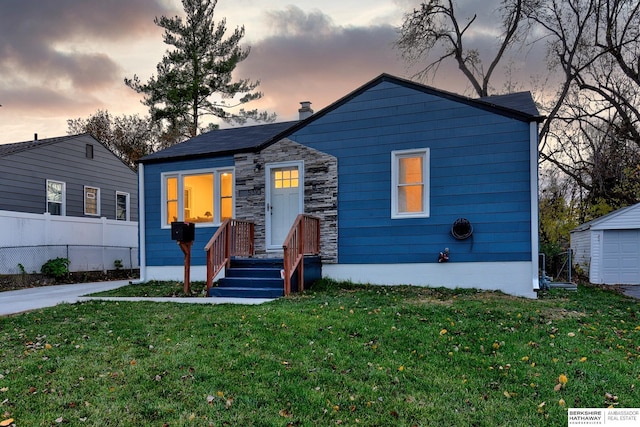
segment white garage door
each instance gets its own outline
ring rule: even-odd
[[[603,273],[604,284],[640,284],[640,230],[607,230],[603,234],[602,274]]]

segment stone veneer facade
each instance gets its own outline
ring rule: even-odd
[[[319,217],[321,221],[321,257],[323,263],[336,263],[338,255],[337,236],[337,203],[338,181],[337,158],[294,142],[285,138],[256,153],[235,154],[236,218],[253,221],[255,225],[255,257],[264,258],[276,254],[271,251],[266,252],[265,219],[265,199],[266,195],[265,182],[265,165],[289,161],[304,161],[304,213]]]

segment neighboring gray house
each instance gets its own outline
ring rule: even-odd
[[[84,217],[104,217],[108,219],[137,221],[137,182],[136,173],[101,143],[88,134],[76,135],[0,145],[0,210],[42,214],[47,212],[53,215]]]
[[[589,274],[589,282],[597,284],[640,284],[640,203],[610,213],[601,217],[583,224],[571,231],[571,247],[574,258],[574,264],[580,267]]]
[[[125,255],[112,255],[123,260],[123,264],[137,264],[137,223],[138,219],[137,174],[104,145],[88,134],[67,136],[0,145],[0,273],[14,273],[18,262],[29,271],[40,269],[43,259],[69,255],[69,247],[83,247],[75,257],[68,256],[74,267],[74,259],[83,261],[75,264],[76,270],[111,269],[114,264],[103,253],[99,256],[86,255],[88,247],[101,248],[100,252],[104,253],[104,248],[132,247]],[[66,248],[37,256],[35,250],[25,248],[62,247]],[[37,258],[28,268],[25,263]],[[128,253],[135,250],[135,257]]]

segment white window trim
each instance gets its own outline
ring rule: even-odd
[[[221,168],[202,169],[186,170],[167,172],[161,174],[161,229],[168,229],[172,227],[167,220],[167,191],[166,184],[167,178],[177,177],[178,195],[184,194],[184,176],[210,173],[214,175],[214,194],[216,198],[214,202],[213,222],[209,223],[196,223],[196,227],[218,227],[221,223],[221,208],[220,197],[221,191],[220,178],[223,173],[232,173],[234,178],[232,182],[232,195],[234,202],[232,206],[232,217],[235,217],[235,202],[236,198],[235,185],[235,167],[219,167]],[[184,221],[184,197],[178,197],[178,217],[177,221]]]
[[[83,196],[84,214],[88,216],[101,216],[101,192],[99,187],[85,185],[83,188]],[[87,198],[87,189],[92,189],[96,190],[96,213],[91,213],[87,212],[87,206],[86,202]]]
[[[116,220],[125,221],[130,221],[130,193],[118,191],[116,191],[116,198],[115,202],[116,206],[115,218]],[[126,208],[125,206],[126,212],[125,219],[123,220],[119,219],[117,214],[118,204],[118,196],[125,196],[126,198]]]
[[[426,218],[430,216],[430,202],[429,198],[430,194],[430,148],[420,148],[422,149],[401,150],[391,151],[391,219]],[[398,175],[399,171],[398,160],[404,157],[414,157],[417,156],[423,156],[423,177],[424,184],[423,191],[424,211],[420,212],[404,213],[398,212]]]
[[[60,216],[66,216],[66,183],[61,181],[46,179],[45,196],[45,212],[49,214],[49,204],[50,200],[48,198],[48,189],[49,183],[55,183],[62,184],[62,192],[61,211]]]

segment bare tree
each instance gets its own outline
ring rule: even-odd
[[[588,193],[585,200],[592,205],[605,204],[611,209],[637,202],[640,197],[633,165],[637,161],[640,150],[640,82],[638,78],[640,43],[639,23],[640,10],[636,0],[539,0],[530,4],[526,15],[547,33],[549,67],[551,71],[561,71],[562,78],[548,109],[547,118],[541,129],[540,155],[543,160],[553,164],[569,176]]]
[[[524,31],[521,26],[525,23],[524,6],[526,0],[502,0],[500,9],[502,14],[502,32],[498,44],[489,61],[486,69],[480,53],[477,49],[466,49],[466,38],[477,18],[475,14],[463,23],[457,15],[453,0],[431,0],[421,3],[420,7],[405,15],[396,45],[406,60],[415,64],[431,56],[426,65],[415,77],[422,79],[434,74],[445,61],[453,58],[461,71],[471,84],[479,97],[489,96],[490,83],[496,69],[505,56],[507,51],[523,38]]]

